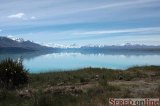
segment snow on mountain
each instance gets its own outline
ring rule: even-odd
[[[20,42],[21,43],[26,41],[22,38],[17,38],[13,36],[7,36],[7,38],[9,38],[15,41]]]
[[[53,49],[33,42],[28,40],[25,41],[25,40],[21,38],[17,38],[10,36],[8,37],[0,37],[0,45],[1,49],[9,50],[14,51],[18,50],[23,51],[35,51],[39,50],[37,51],[42,50],[48,50]]]
[[[49,43],[40,43],[38,44],[44,45],[48,47],[59,48],[79,48],[82,47],[76,44],[65,45],[61,44]]]
[[[46,43],[42,42],[44,43],[29,41],[30,40],[25,40],[22,38],[17,38],[13,36],[7,36],[7,38],[12,39],[14,41],[21,43],[28,42],[26,41],[38,44],[43,46],[55,48],[75,48],[88,47],[92,47],[90,48],[97,47],[101,48],[106,47],[136,47],[149,46],[154,46],[152,45],[137,44],[128,43],[122,44],[112,45],[98,44],[88,44],[84,45],[74,44],[76,43],[66,45],[62,44],[50,43]]]

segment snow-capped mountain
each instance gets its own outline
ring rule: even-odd
[[[128,43],[121,45],[92,45],[92,44],[80,46],[76,44],[64,45],[52,43],[36,43],[32,41],[21,39],[23,38],[6,37],[0,37],[0,52],[3,51],[16,51],[14,52],[21,51],[36,51],[51,50],[56,51],[54,50],[61,51],[79,51],[77,52],[81,51],[85,52],[92,51],[96,52],[100,51],[103,52],[109,50],[120,51],[124,50],[135,51],[160,51],[160,46],[145,45],[135,44]]]
[[[28,40],[26,40],[26,41],[21,38],[14,38],[4,37],[0,37],[0,51],[4,50],[9,51],[7,50],[12,51],[33,51],[42,50],[46,50],[51,49],[51,48],[44,46],[41,45],[30,41]]]
[[[26,41],[22,38],[17,38],[13,36],[7,36],[7,38],[9,38],[15,41],[19,42],[23,42]]]
[[[72,44],[68,45],[70,44],[66,45],[53,43],[40,43],[38,44],[44,45],[48,47],[57,48],[79,48],[82,47],[76,44]]]

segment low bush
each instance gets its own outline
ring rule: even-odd
[[[20,61],[16,60],[16,61],[12,59],[7,59],[0,62],[0,86],[4,88],[15,88],[20,86],[21,85],[28,83],[29,78],[28,77],[28,72],[24,67],[22,63],[22,58]]]

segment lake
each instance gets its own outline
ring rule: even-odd
[[[0,60],[2,60],[9,57],[15,59],[17,59],[21,57],[23,58],[23,63],[26,69],[27,68],[32,73],[36,73],[50,71],[64,71],[78,69],[88,67],[106,68],[115,69],[126,69],[133,66],[154,65],[160,65],[160,53],[158,52],[134,52],[136,53],[130,52],[123,52],[117,53],[119,52],[101,53],[87,53],[69,52],[45,53],[35,52],[33,53],[24,53],[12,54],[10,53],[0,54]]]

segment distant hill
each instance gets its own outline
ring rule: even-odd
[[[153,46],[134,44],[133,45],[129,43],[128,43],[124,45],[113,45],[109,46],[105,45],[92,45],[77,47],[71,46],[70,48],[56,47],[52,47],[44,46],[28,40],[26,42],[24,39],[20,38],[14,38],[4,37],[0,37],[0,53],[5,52],[16,52],[14,53],[21,52],[29,52],[33,51],[52,52],[71,52],[88,53],[108,53],[125,52],[129,52],[133,53],[138,52],[146,52],[144,51],[151,52],[160,52],[160,46]]]
[[[142,45],[136,44],[132,45],[127,43],[127,44],[122,46],[118,45],[106,46],[82,46],[80,49],[88,50],[86,49],[93,50],[91,49],[97,50],[95,49],[100,50],[129,50],[133,51],[131,50],[138,51],[160,51],[160,46],[146,45]]]
[[[26,41],[21,38],[17,39],[13,39],[6,37],[0,37],[0,52],[20,52],[35,51],[41,51],[48,50],[52,49],[52,48],[45,46],[43,46],[39,44],[32,42],[28,40]]]
[[[160,53],[160,46],[149,45],[145,45],[133,44],[133,45],[128,43],[124,45],[113,45],[107,46],[108,45],[99,46],[101,45],[96,46],[98,45],[94,46],[95,45],[84,46],[77,48],[62,48],[60,49],[62,53],[63,52],[76,52],[86,54],[123,54],[127,53],[126,54],[130,53],[131,54],[140,54],[145,53],[143,54],[149,53],[151,54]]]

